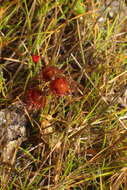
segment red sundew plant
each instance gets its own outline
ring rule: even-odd
[[[47,90],[49,91],[50,90],[54,95],[59,96],[65,96],[71,94],[70,82],[67,80],[63,73],[63,71],[54,66],[46,66],[41,70],[37,76],[37,79],[46,81],[50,81],[49,86],[47,86]],[[32,87],[27,91],[26,96],[26,105],[29,111],[39,110],[40,109],[45,107],[46,103],[46,96],[44,95],[46,92],[44,88],[44,92],[38,89],[38,84],[36,87]]]
[[[46,66],[45,68],[44,66],[44,70],[43,68],[41,72],[40,70],[39,77],[39,78],[44,80],[47,81],[53,80],[57,77],[55,76],[58,76],[62,74],[62,71],[56,67],[54,66]]]
[[[43,92],[36,88],[31,88],[27,91],[26,98],[26,103],[28,110],[37,110],[45,107],[46,103],[46,97],[43,93]]]
[[[69,83],[65,77],[61,77],[57,78],[51,81],[50,86],[51,91],[56,95],[61,96],[67,95],[71,93],[71,91]]]

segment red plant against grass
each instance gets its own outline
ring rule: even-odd
[[[62,73],[62,71],[56,67],[54,66],[47,66],[43,69],[42,70],[39,74],[41,76],[39,77],[46,81],[54,80],[56,77],[57,76],[61,75]]]
[[[41,90],[40,90],[36,88],[31,88],[27,91],[26,98],[26,103],[28,110],[37,110],[45,107],[46,101],[46,97]]]
[[[55,79],[51,81],[50,86],[51,91],[55,94],[59,96],[62,96],[70,94],[70,87],[69,83],[65,77],[58,77],[60,78],[55,78]]]
[[[67,79],[65,75],[62,70],[61,71],[58,67],[50,65],[46,66],[46,63],[44,66],[38,74],[37,73],[36,80],[39,80],[39,85],[35,86],[37,87],[30,87],[27,92],[26,97],[26,103],[28,110],[38,110],[45,107],[46,103],[46,96],[44,95],[47,90],[47,92],[51,92],[55,95],[58,96],[62,96],[69,95],[71,92],[70,83]],[[48,84],[47,89],[45,92],[45,88],[43,92],[39,89],[39,86],[43,81],[47,82],[51,82],[49,83]],[[41,56],[36,55],[32,55],[32,58],[35,63],[37,63],[40,57]]]

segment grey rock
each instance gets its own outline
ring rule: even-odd
[[[1,178],[1,186],[5,185],[8,181],[9,177],[9,171],[10,171],[9,167],[7,168],[6,166],[13,166],[15,162],[16,156],[18,149],[23,141],[26,139],[26,130],[27,118],[25,114],[24,107],[23,103],[19,102],[17,102],[13,104],[4,109],[0,110],[0,160],[3,165],[4,166],[0,172]]]
[[[0,113],[0,152],[2,151],[2,147],[7,145],[10,141],[19,140],[19,138],[22,142],[25,139],[26,135],[26,127],[27,119],[24,112],[24,107],[23,103],[16,102],[15,104],[11,105],[6,108],[1,110]]]

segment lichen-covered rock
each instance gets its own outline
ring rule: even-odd
[[[1,153],[1,148],[3,147],[11,141],[20,139],[22,142],[26,135],[26,127],[25,127],[27,120],[24,111],[23,104],[22,104],[18,102],[4,109],[0,110],[0,143],[0,151]]]
[[[127,16],[127,2],[126,4],[125,0],[117,1],[119,0],[106,0],[104,4],[103,3],[103,7],[101,11],[100,9],[100,13],[98,21],[100,23],[104,23],[106,21],[107,17],[112,20],[115,20],[117,26],[120,26],[121,29],[118,32],[126,32]],[[117,31],[115,32],[117,33]]]
[[[4,109],[0,110],[0,161],[5,165],[12,166],[15,162],[16,154],[18,149],[21,144],[26,138],[26,129],[27,119],[25,115],[24,109],[24,105],[20,102],[17,102],[13,104]],[[2,167],[4,168],[0,171],[1,175],[1,184],[5,184],[7,182],[8,178],[8,174],[9,168],[5,167]]]

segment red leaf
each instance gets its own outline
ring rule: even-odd
[[[32,57],[33,62],[36,63],[39,61],[40,56],[36,55],[31,55]]]

